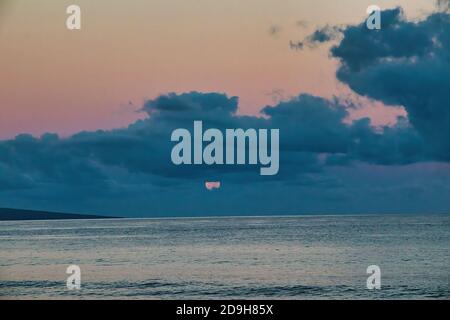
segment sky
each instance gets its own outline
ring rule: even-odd
[[[206,0],[54,1],[3,0],[0,4],[0,207],[7,207],[128,216],[383,213],[450,212],[450,146],[447,140],[450,121],[449,87],[450,27],[447,1],[440,1],[440,9],[433,0],[376,1],[383,11],[382,30],[370,33],[364,28],[367,8],[373,1],[286,0],[210,1]],[[190,127],[195,119],[206,119],[210,127],[280,128],[280,174],[272,178],[260,178],[252,168],[192,167],[177,168],[170,161],[170,132],[177,127]],[[70,31],[65,27],[66,7],[75,3],[82,8],[82,30]],[[206,181],[221,181],[220,188],[205,189]],[[305,43],[304,49],[294,50],[289,43]],[[171,106],[182,106],[176,113]],[[326,35],[316,39],[310,35]]]
[[[334,74],[337,62],[327,58],[327,50],[296,52],[289,49],[289,41],[300,40],[316,28],[327,24],[331,25],[360,22],[370,1],[346,0],[337,2],[324,0],[258,0],[238,1],[179,0],[123,1],[112,0],[76,1],[82,10],[82,31],[73,33],[65,27],[66,14],[64,9],[74,1],[44,0],[37,2],[14,0],[2,5],[2,22],[0,26],[1,71],[0,111],[8,116],[0,117],[0,138],[11,138],[23,132],[39,135],[48,131],[68,135],[82,130],[109,129],[127,125],[143,115],[136,112],[145,100],[169,92],[188,92],[193,90],[209,92],[223,92],[240,98],[240,113],[254,114],[277,98],[294,96],[302,92],[327,97],[345,94]],[[433,0],[406,0],[402,1],[378,1],[380,6],[386,8],[401,4],[409,16],[418,17],[434,9]],[[378,114],[377,119],[391,122],[396,119],[387,113],[371,111]],[[271,27],[278,31],[270,35]]]

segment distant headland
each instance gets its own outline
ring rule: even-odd
[[[0,221],[30,220],[56,220],[79,219],[110,219],[121,218],[119,217],[115,217],[95,215],[77,214],[66,213],[48,212],[44,211],[24,210],[18,209],[0,208]]]

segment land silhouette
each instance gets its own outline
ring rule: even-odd
[[[67,213],[49,212],[45,211],[25,210],[20,209],[0,208],[0,221],[28,220],[56,220],[79,219],[105,219],[118,218],[120,217],[115,217],[95,215],[79,214]]]

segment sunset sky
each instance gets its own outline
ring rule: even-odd
[[[0,138],[10,138],[24,132],[39,135],[46,132],[55,132],[65,135],[85,130],[126,126],[143,115],[136,112],[147,98],[153,98],[162,93],[197,91],[226,93],[240,98],[239,113],[256,114],[262,108],[278,99],[306,93],[327,97],[346,95],[345,86],[336,81],[335,73],[337,62],[328,57],[327,47],[314,50],[295,51],[289,49],[289,41],[299,41],[318,27],[360,22],[366,15],[366,8],[374,1],[356,0],[331,1],[327,0],[231,0],[221,1],[199,0],[129,0],[64,1],[46,0],[39,1],[15,0],[6,2],[1,6],[0,39],[1,60],[0,65]],[[434,9],[434,0],[386,0],[376,2],[383,9],[401,5],[409,18],[422,17]],[[74,2],[82,8],[82,31],[70,31],[65,28],[66,7]],[[394,121],[398,111],[379,109],[358,111],[357,116],[372,115],[377,122]]]
[[[58,1],[0,0],[0,207],[5,207],[132,216],[328,213],[381,213],[450,212],[450,95],[450,13],[444,7],[449,1],[419,0],[376,0],[382,10],[382,30],[370,31],[365,27],[366,9],[375,1],[357,0],[150,0],[98,0]],[[170,160],[170,132],[177,127],[191,127],[194,120],[203,120],[207,127],[280,128],[280,174],[270,179],[262,179],[249,167],[174,167]],[[80,5],[82,12],[82,30],[68,30],[66,8],[72,4]],[[294,50],[289,43],[311,42],[300,50]],[[220,182],[220,189],[204,187],[206,182]]]

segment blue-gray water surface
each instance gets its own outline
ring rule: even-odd
[[[375,216],[327,216],[220,218],[85,220],[0,222],[0,299],[235,299],[450,299],[450,215],[397,216],[379,215]],[[73,264],[81,267],[81,290],[73,291],[66,289],[66,268]],[[381,268],[381,290],[367,290],[367,268],[372,264]]]

